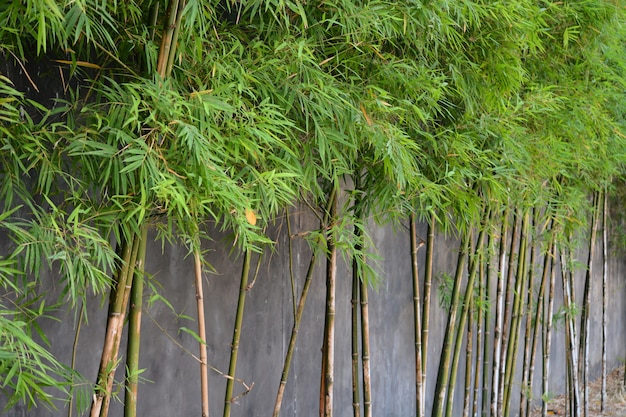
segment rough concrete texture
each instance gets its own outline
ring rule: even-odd
[[[147,269],[154,288],[147,291],[142,328],[141,353],[142,383],[139,388],[139,416],[200,416],[198,351],[198,343],[183,328],[195,331],[196,304],[193,274],[193,259],[184,248],[153,242],[148,249]],[[380,258],[381,280],[370,293],[371,353],[374,416],[399,417],[415,415],[415,377],[410,249],[407,229],[404,225],[393,230],[389,227],[372,227],[371,234]],[[276,243],[274,251],[264,254],[254,285],[247,292],[239,357],[235,395],[239,396],[232,410],[232,416],[261,417],[271,416],[293,319],[286,222],[281,222],[269,233]],[[225,235],[212,231],[213,241],[206,244],[213,272],[204,273],[204,286],[209,363],[220,372],[227,373],[242,260]],[[313,416],[318,414],[321,354],[325,290],[323,259],[318,259],[315,276],[306,306],[282,409],[282,416]],[[350,319],[351,273],[345,262],[341,262],[338,272],[336,328],[335,416],[351,416]],[[103,295],[89,298],[86,317],[78,335],[77,368],[89,382],[95,380],[104,334],[106,303]],[[622,256],[611,251],[609,290],[610,304],[608,354],[610,367],[626,354],[626,294]],[[428,368],[427,410],[431,410],[437,369],[447,314],[440,306],[434,281]],[[70,363],[78,319],[70,312],[58,311],[59,321],[48,320],[43,324],[49,335],[52,349],[65,363]],[[593,285],[591,327],[590,368],[594,376],[599,375],[601,355],[601,254],[598,250]],[[561,325],[554,333],[550,379],[553,393],[563,392],[565,378],[564,333]],[[456,264],[458,241],[438,235],[434,260],[436,273],[453,274]],[[303,236],[293,238],[293,257],[296,294],[300,293],[311,254]],[[222,415],[226,379],[215,371],[210,371],[210,415]],[[66,405],[60,402],[58,410],[15,408],[4,413],[5,417],[31,416],[42,417],[67,415]],[[311,215],[297,214],[292,219],[293,235],[318,228],[317,220]],[[122,406],[115,400],[110,416],[122,416]],[[47,281],[50,289],[55,290],[60,285],[51,274]],[[560,283],[557,279],[556,308],[561,305]],[[171,308],[153,295],[155,290],[171,304]],[[462,388],[456,388],[457,405],[462,403]],[[586,250],[578,253],[580,262],[586,262]],[[419,262],[422,275],[424,252],[421,248]],[[420,237],[427,237],[423,224],[418,231]],[[117,380],[121,382],[123,365],[119,366]],[[123,399],[123,390],[119,385],[115,392]],[[536,379],[542,376],[538,364],[535,370]],[[581,286],[576,288],[578,299],[583,295]],[[581,282],[585,272],[579,271],[577,282]],[[520,395],[518,381],[513,391]],[[256,256],[251,269],[256,268]]]

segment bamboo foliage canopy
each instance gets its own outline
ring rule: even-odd
[[[33,339],[35,318],[47,307],[31,304],[42,268],[53,267],[63,276],[64,294],[74,306],[89,292],[103,293],[110,284],[109,272],[119,260],[110,242],[140,231],[141,223],[153,222],[162,237],[191,245],[201,223],[213,223],[230,232],[240,248],[258,250],[271,241],[262,231],[286,207],[302,200],[322,205],[329,188],[358,175],[364,215],[382,222],[406,218],[412,212],[425,219],[435,215],[444,232],[464,231],[478,225],[485,206],[549,207],[557,223],[571,229],[583,225],[589,210],[588,192],[602,189],[624,173],[625,9],[624,1],[410,1],[188,0],[185,4],[181,27],[172,28],[165,20],[166,1],[16,0],[1,3],[0,9],[0,79],[0,229],[12,239],[11,250],[0,258],[0,285],[14,296],[18,310],[1,304],[0,362],[2,385],[11,392],[10,404],[23,400],[31,404],[51,400],[41,387],[52,385],[66,390],[70,372]],[[171,75],[165,79],[156,73],[160,38],[170,29],[179,31]]]

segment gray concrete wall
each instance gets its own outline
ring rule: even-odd
[[[200,380],[197,360],[198,342],[181,328],[196,330],[196,323],[184,316],[196,318],[196,304],[193,280],[193,261],[184,248],[153,242],[148,249],[147,269],[151,276],[150,281],[171,304],[173,310],[160,300],[147,304],[143,316],[140,367],[146,369],[140,376],[146,380],[139,386],[139,416],[200,416],[199,386]],[[371,235],[380,256],[381,283],[370,294],[371,347],[374,416],[399,417],[415,415],[413,316],[409,236],[406,228],[372,227]],[[264,255],[255,284],[247,293],[237,372],[237,376],[251,388],[232,408],[232,416],[271,416],[293,319],[286,226],[284,222],[275,226],[270,233],[276,244],[273,252]],[[220,372],[227,372],[239,285],[242,257],[233,251],[225,235],[211,231],[213,241],[206,244],[213,272],[205,274],[206,324],[209,363]],[[324,277],[325,261],[318,260],[314,279],[305,310],[283,404],[282,416],[315,416],[318,408],[325,288]],[[349,269],[343,261],[338,270],[336,333],[335,416],[345,416],[351,413],[350,329],[350,293],[351,277]],[[626,294],[623,255],[614,252],[609,267],[609,366],[616,366],[626,353]],[[89,382],[95,380],[104,334],[106,303],[101,296],[89,297],[87,317],[78,334],[77,367]],[[59,321],[47,320],[42,324],[50,336],[51,348],[65,363],[70,363],[77,319],[72,312],[58,311]],[[427,409],[432,407],[434,386],[446,321],[446,312],[439,306],[437,292],[434,285],[428,367],[429,375]],[[598,250],[592,297],[591,369],[594,376],[599,375],[601,354],[600,253]],[[458,241],[438,235],[435,256],[435,273],[453,274],[456,264]],[[565,380],[563,330],[554,331],[550,380],[555,393],[563,392]],[[308,245],[301,236],[293,239],[296,292],[300,293],[310,257]],[[210,406],[212,415],[222,415],[226,378],[211,370],[210,375]],[[67,415],[66,405],[60,402],[58,410],[36,409],[28,411],[19,406],[3,414],[8,417],[31,416],[43,417]],[[293,217],[294,234],[318,228],[314,217],[301,212]],[[46,280],[53,293],[61,285],[52,274]],[[110,416],[122,416],[122,406],[115,401]],[[247,391],[241,383],[235,385],[235,396]],[[420,252],[420,273],[423,274],[423,248]],[[557,307],[562,302],[557,279]],[[580,251],[579,261],[586,261],[586,251]],[[425,238],[426,230],[422,224],[418,233]],[[122,379],[122,365],[117,375],[118,382]],[[540,366],[536,367],[536,377],[541,378]],[[583,295],[581,286],[576,290],[579,298]],[[457,387],[456,397],[460,400],[462,393]],[[584,275],[582,271],[577,274],[580,283]],[[117,392],[123,398],[123,390],[118,386]]]

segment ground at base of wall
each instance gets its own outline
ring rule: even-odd
[[[600,378],[590,383],[588,392],[589,402],[589,413],[587,417],[626,417],[626,388],[624,385],[624,366],[612,370],[607,376],[606,383],[606,392],[607,394],[604,413],[601,410],[601,390],[602,382]],[[548,416],[566,416],[572,414],[566,412],[567,401],[565,396],[561,396],[553,399],[548,403]],[[537,408],[531,413],[531,417],[541,417],[541,408]],[[584,415],[581,409],[580,416]]]

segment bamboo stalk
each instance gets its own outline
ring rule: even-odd
[[[313,273],[317,259],[317,255],[313,251],[311,258],[300,296],[291,331],[291,335],[289,339],[289,344],[283,365],[283,370],[278,387],[278,391],[276,395],[276,401],[274,404],[274,410],[272,417],[279,417],[284,394],[292,358],[295,351],[298,333],[302,316],[313,277]],[[320,229],[327,226],[329,219],[330,209],[334,203],[334,199],[337,197],[333,192],[328,201],[328,205],[324,213],[324,218],[320,222]],[[290,254],[290,270],[293,258]],[[291,230],[289,222],[286,226]],[[291,231],[290,233],[290,246],[291,244]],[[292,288],[295,286],[292,281]]]
[[[564,306],[566,314],[566,324],[565,328],[566,332],[566,354],[568,369],[570,369],[571,397],[570,395],[571,404],[570,408],[572,417],[578,417],[580,404],[579,396],[578,365],[575,331],[574,323],[576,318],[572,315],[573,299],[572,293],[573,281],[573,274],[570,268],[568,268],[562,251],[561,256],[562,277],[564,300]],[[571,255],[568,250],[568,254]]]
[[[112,393],[114,381],[114,375],[117,367],[118,357],[125,317],[130,297],[131,290],[134,277],[134,271],[136,264],[139,247],[140,237],[135,235],[133,238],[133,246],[130,261],[130,266],[128,269],[122,298],[123,302],[122,309],[122,317],[117,323],[116,336],[113,342],[114,343],[111,360],[111,367],[107,379],[106,391],[110,395],[106,395],[103,400],[102,407],[100,411],[100,417],[107,417],[110,405],[111,397],[110,393]]]
[[[462,413],[463,417],[469,417],[472,407],[470,399],[472,398],[472,385],[473,353],[473,308],[469,309],[467,323],[467,333],[465,367],[464,389],[463,408]],[[477,371],[476,375],[480,374]]]
[[[489,348],[492,342],[490,338],[491,337],[490,330],[492,323],[491,319],[492,315],[492,305],[491,300],[493,273],[494,269],[492,266],[492,259],[494,252],[494,242],[493,233],[487,233],[487,246],[488,250],[486,255],[485,270],[486,268],[485,289],[485,298],[488,302],[487,306],[484,312],[483,319],[483,356],[482,363],[483,367],[482,376],[482,384],[481,411],[480,415],[485,417],[489,415],[490,395],[491,388],[490,373],[490,360],[493,361],[493,358],[489,356],[492,352]]]
[[[439,364],[432,415],[434,417],[442,417],[444,413],[449,384],[450,365],[454,340],[453,339],[455,332],[460,301],[460,297],[463,273],[465,269],[468,253],[470,233],[465,233],[462,239],[460,246],[450,304],[445,335]]]
[[[209,417],[209,411],[208,373],[208,360],[206,342],[206,334],[205,315],[203,291],[202,268],[200,241],[197,241],[198,246],[194,251],[194,262],[196,298],[198,321],[198,336],[200,340],[199,345],[200,373],[200,384],[202,417]]]
[[[70,367],[72,369],[76,369],[76,357],[78,345],[78,341],[82,325],[83,319],[85,315],[85,304],[86,303],[82,302],[78,316],[72,349],[72,354]],[[74,398],[72,391],[70,391],[70,397],[68,403],[68,417],[72,417],[73,410]],[[71,385],[71,389],[74,390],[74,374],[72,374]]]
[[[363,412],[364,417],[372,417],[372,402],[371,383],[370,360],[370,347],[369,324],[368,288],[365,280],[361,279],[359,283],[360,287],[361,319],[362,356],[363,388]]]
[[[487,342],[484,338],[483,333],[486,332],[484,318],[486,314],[486,310],[481,302],[477,309],[476,328],[476,362],[474,368],[474,374],[472,404],[469,415],[480,415],[479,401],[482,390],[481,381],[485,376],[484,372],[487,368],[485,365],[486,358],[484,356],[484,343]],[[478,295],[481,300],[486,299],[486,278],[484,256],[483,249],[478,254],[479,258],[478,279]],[[489,248],[490,241],[488,239],[485,247]],[[469,323],[473,322],[470,318]],[[483,365],[481,369],[481,364]]]
[[[547,417],[547,406],[548,404],[547,397],[549,393],[549,382],[552,330],[554,303],[554,293],[556,277],[556,250],[556,233],[552,229],[552,235],[550,244],[551,250],[548,254],[551,262],[550,271],[550,279],[548,291],[548,303],[547,310],[545,315],[546,319],[545,328],[545,337],[543,350],[542,373],[542,417]]]
[[[511,396],[511,391],[515,374],[518,345],[518,341],[521,325],[521,317],[523,309],[524,289],[526,285],[527,277],[527,261],[526,257],[528,237],[528,211],[523,215],[520,238],[519,255],[518,260],[513,308],[511,318],[511,324],[507,349],[505,380],[505,389],[503,399],[504,409],[503,416],[510,416]]]
[[[504,309],[504,292],[505,292],[503,275],[506,267],[506,259],[507,231],[508,209],[506,209],[502,217],[501,223],[499,256],[496,295],[496,306],[494,332],[493,351],[493,362],[491,388],[491,397],[490,412],[491,416],[497,416],[501,408],[499,400],[501,398],[500,393],[500,376],[502,344],[502,333]]]
[[[510,245],[507,272],[506,286],[504,290],[505,302],[504,300],[503,324],[501,330],[501,356],[498,395],[498,411],[496,415],[501,415],[503,411],[506,380],[505,375],[507,371],[507,363],[506,358],[508,346],[508,340],[510,332],[511,310],[511,299],[514,292],[510,289],[513,287],[513,274],[515,263],[515,246],[519,238],[519,216],[514,211],[513,227]]]
[[[523,338],[524,348],[522,371],[522,380],[520,393],[519,412],[519,416],[525,416],[527,412],[527,405],[529,405],[532,394],[532,380],[530,377],[530,367],[533,341],[531,336],[532,334],[533,322],[537,322],[537,314],[533,312],[534,282],[534,267],[536,259],[537,248],[537,241],[534,237],[534,232],[537,221],[537,211],[533,207],[532,223],[530,227],[529,238],[530,256],[527,280],[528,286],[525,313],[526,317],[524,339]]]
[[[589,411],[588,396],[588,379],[589,357],[589,339],[590,315],[590,303],[591,283],[594,265],[595,245],[597,230],[596,224],[598,220],[600,207],[600,198],[599,193],[595,193],[593,199],[593,211],[591,223],[591,228],[589,240],[588,258],[585,279],[580,326],[580,339],[579,356],[581,359],[581,364],[580,375],[582,379],[583,397],[583,416],[587,417]]]
[[[606,386],[607,368],[606,348],[607,332],[607,301],[608,303],[607,290],[608,267],[607,263],[608,257],[608,235],[607,230],[608,208],[608,199],[606,187],[603,192],[602,226],[603,253],[602,290],[602,355],[601,364],[602,369],[601,394],[601,411],[604,412],[607,398]],[[625,372],[625,380],[626,378],[626,370]]]
[[[337,218],[338,206],[337,197],[338,191],[337,186],[334,186],[330,199],[333,202],[330,210],[330,228],[327,235],[327,259],[326,282],[326,307],[324,329],[322,369],[322,380],[320,392],[320,413],[322,417],[332,417],[333,413],[334,358],[335,324],[335,305],[337,254],[337,250],[333,228]]]
[[[312,279],[316,259],[316,255],[312,254],[304,284],[300,297],[296,314],[296,318],[293,325],[290,339],[284,363],[276,400],[274,408],[273,417],[277,417],[279,416],[287,380],[290,368],[291,361],[295,350],[296,341],[306,300]]]
[[[425,416],[425,404],[427,380],[428,356],[429,330],[429,325],[432,281],[433,273],[433,259],[436,224],[436,217],[433,211],[428,224],[425,259],[423,304],[422,308],[421,339],[422,345],[421,349],[422,355],[421,360],[422,366],[421,397],[425,400],[421,402],[420,416]]]
[[[458,327],[454,344],[454,349],[452,363],[448,385],[448,390],[446,404],[446,417],[451,417],[453,412],[454,391],[455,391],[458,366],[459,362],[465,327],[465,324],[468,320],[469,313],[473,304],[473,296],[474,284],[479,264],[479,258],[475,252],[472,257],[470,264],[470,268],[464,297],[460,306],[461,310]],[[489,209],[485,207],[483,217],[478,237],[476,241],[476,250],[482,249],[487,222],[489,218]],[[471,350],[471,343],[468,335],[468,350]],[[457,298],[457,304],[461,300]],[[471,368],[471,362],[467,366]],[[461,281],[460,276],[456,277]]]
[[[543,307],[547,285],[548,275],[550,268],[550,264],[553,240],[551,239],[544,257],[543,261],[542,276],[534,315],[535,317],[533,328],[528,379],[530,382],[530,388],[532,393],[532,382],[534,377],[535,361],[539,336],[540,322],[541,324],[543,313]],[[525,417],[529,417],[531,409],[531,396],[526,397]]]
[[[181,25],[182,17],[186,2],[185,0],[180,0],[178,4],[176,15],[176,21],[173,33],[171,39],[171,43],[168,54],[167,64],[165,72],[165,77],[170,77],[171,73],[175,59],[177,48],[176,46],[178,41],[179,33]]]
[[[359,365],[359,343],[358,332],[359,326],[358,319],[359,309],[358,305],[359,299],[359,277],[357,261],[353,259],[352,270],[353,275],[352,284],[351,309],[351,316],[352,320],[351,325],[352,372],[352,395],[353,417],[359,417],[361,408],[360,401]]]
[[[279,416],[291,362],[295,349],[297,337],[305,304],[313,275],[314,268],[316,261],[315,251],[311,256],[305,280],[296,311],[290,339],[284,363],[274,408],[273,417]],[[329,214],[331,205],[334,204],[332,200],[329,200],[324,219],[321,223],[321,227],[328,223]],[[331,198],[335,198],[334,193]]]
[[[96,417],[100,416],[105,397],[111,394],[107,389],[109,372],[115,365],[113,359],[114,355],[115,339],[117,335],[119,324],[124,318],[124,291],[129,273],[133,245],[132,241],[124,241],[121,248],[121,262],[116,273],[115,286],[111,288],[109,299],[109,309],[107,325],[97,380],[96,391],[94,395],[90,411],[90,417]]]
[[[233,391],[236,374],[236,369],[243,318],[250,266],[251,254],[251,250],[247,249],[244,256],[240,282],[240,285],[236,316],[231,347],[231,351],[228,375],[225,393],[224,417],[229,417],[233,398]]]
[[[157,66],[157,72],[162,76],[160,77],[165,78],[170,51],[172,47],[172,39],[174,34],[174,30],[176,26],[178,6],[180,0],[171,0],[168,6],[168,9],[166,13],[167,18],[164,24],[163,34],[159,51]]]
[[[420,309],[419,271],[418,266],[418,259],[417,255],[420,247],[423,246],[423,242],[417,243],[417,235],[415,215],[411,212],[410,219],[410,239],[412,266],[413,300],[414,316],[415,363],[416,401],[416,417],[423,417],[423,412],[425,399],[423,395],[423,383],[422,344],[422,327]]]
[[[136,269],[130,296],[130,301],[126,366],[127,374],[124,407],[124,417],[137,417],[137,398],[139,366],[139,355],[141,328],[142,305],[144,282],[144,270],[146,253],[147,235],[148,228],[145,223],[142,227],[139,239],[137,262]]]

